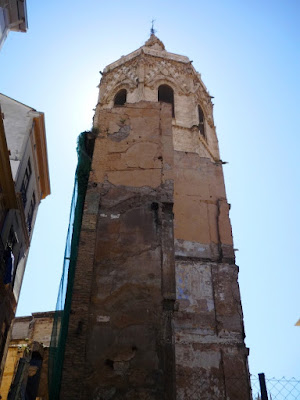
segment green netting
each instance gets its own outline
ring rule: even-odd
[[[72,198],[70,216],[64,258],[62,275],[60,283],[50,345],[49,360],[49,400],[58,400],[59,398],[65,347],[68,329],[69,316],[71,305],[74,279],[78,250],[79,239],[81,227],[84,202],[86,193],[94,146],[95,134],[94,130],[90,132],[84,132],[79,135],[77,143],[78,163],[75,175],[74,189]]]

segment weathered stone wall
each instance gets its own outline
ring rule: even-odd
[[[197,399],[208,400],[215,399],[246,400],[250,399],[249,382],[247,364],[247,350],[244,344],[244,333],[242,311],[237,280],[238,268],[235,264],[231,226],[229,218],[229,206],[227,202],[221,163],[195,152],[174,151],[174,227],[176,266],[176,282],[178,311],[174,313],[177,399]]]
[[[200,157],[197,153],[189,152],[175,151],[175,165],[174,172],[175,198],[174,203],[176,254],[179,256],[197,257],[203,259],[215,261],[227,261],[234,262],[233,242],[229,217],[229,206],[226,200],[225,188],[221,163],[217,163],[206,157]]]
[[[177,301],[179,305],[174,319],[175,329],[176,376],[177,392],[177,399],[230,399],[234,400],[243,399],[250,399],[247,360],[248,353],[243,342],[244,337],[241,306],[237,281],[237,267],[231,264],[193,261],[187,259],[176,260]]]
[[[230,225],[221,163],[191,152],[173,151],[171,106],[164,104],[142,102],[134,105],[99,111],[96,115],[99,131],[96,141],[84,212],[64,367],[61,399],[73,399],[76,392],[79,399],[144,399],[249,399],[248,376],[241,307]],[[80,389],[73,383],[84,378]],[[85,352],[74,352],[75,347],[85,348]],[[176,313],[174,308],[176,277]],[[172,209],[174,200],[174,220]]]
[[[175,275],[172,201],[173,203],[173,150],[170,105],[141,102],[136,104],[101,112],[97,115],[99,134],[96,140],[92,167],[86,199],[80,241],[63,375],[61,399],[170,399],[174,399],[175,375],[172,317],[175,298]],[[80,389],[73,383],[80,380],[82,384]],[[73,352],[75,348],[84,348],[84,352]]]

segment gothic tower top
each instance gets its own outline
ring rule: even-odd
[[[219,161],[219,153],[213,118],[213,105],[209,94],[201,78],[200,74],[196,71],[188,57],[168,52],[163,43],[153,32],[145,44],[133,52],[108,65],[103,71],[100,86],[99,98],[94,123],[97,124],[97,115],[100,110],[142,101],[154,102],[161,101],[172,104],[174,145],[176,150],[187,151],[194,151],[215,161]],[[184,149],[180,144],[183,131],[190,131],[185,133]]]

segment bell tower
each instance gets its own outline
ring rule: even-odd
[[[251,400],[247,359],[248,351],[244,343],[243,317],[238,282],[238,268],[235,264],[231,227],[217,137],[213,119],[213,106],[207,89],[187,57],[167,52],[162,42],[153,33],[144,46],[106,67],[102,74],[99,97],[94,118],[94,127],[97,132],[82,221],[61,384],[61,399],[98,399],[231,400]]]

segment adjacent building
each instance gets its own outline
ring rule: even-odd
[[[1,400],[13,399],[20,398],[21,394],[28,400],[48,400],[48,367],[49,349],[53,324],[54,312],[41,312],[39,313],[34,313],[30,316],[20,317],[15,318],[13,323],[11,339],[9,345],[2,383],[0,387]]]
[[[87,187],[78,249],[76,268],[69,271],[67,299],[69,305],[68,324],[61,380],[60,399],[69,400],[77,399],[220,400],[250,400],[251,396],[242,310],[231,228],[222,167],[213,115],[212,98],[188,57],[167,52],[162,42],[153,33],[144,46],[106,67],[103,72],[100,84],[99,100],[95,111],[93,131],[84,137],[88,155],[93,159]],[[78,196],[82,191],[82,175],[78,179]],[[80,226],[77,209],[74,226]]]
[[[27,15],[26,0],[0,0],[0,50],[7,36],[10,31],[22,32],[26,32],[28,27],[27,19]]]
[[[38,208],[40,201],[50,194],[50,189],[45,127],[44,114],[7,96],[0,94],[0,216],[0,344],[0,382],[2,374],[10,335],[11,323],[14,317],[23,279],[29,247]]]

